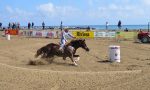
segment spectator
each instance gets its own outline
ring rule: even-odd
[[[121,29],[122,25],[121,24],[121,20],[119,20],[118,24],[118,28]]]
[[[11,29],[11,23],[9,21],[8,28]]]
[[[28,25],[28,29],[32,28],[31,27],[31,23],[29,21]]]
[[[20,23],[18,21],[17,25],[17,29],[20,29]]]
[[[60,26],[61,32],[63,29],[63,25],[62,27],[63,22],[61,20],[61,25]]]
[[[10,29],[14,28],[13,27],[13,23],[10,23]]]
[[[12,29],[15,29],[16,28],[16,24],[14,23],[13,22]]]
[[[106,30],[108,30],[108,25],[109,25],[107,21],[106,23]]]
[[[32,28],[34,28],[34,22],[32,22]]]
[[[2,28],[2,23],[0,21],[0,28]]]
[[[44,31],[45,28],[45,24],[43,20],[42,27]]]
[[[90,31],[90,27],[88,25],[87,30],[88,31]]]

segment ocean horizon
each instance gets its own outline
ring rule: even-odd
[[[85,29],[89,26],[91,29],[98,30],[106,30],[106,25],[63,25],[63,28],[68,28],[77,29],[81,29],[79,28],[83,29],[81,28]],[[121,30],[125,30],[127,28],[129,30],[141,30],[139,29],[143,30],[147,30],[148,29],[148,25],[122,25]],[[118,26],[116,25],[108,25],[107,30],[118,30]],[[45,26],[46,29],[52,29],[53,28],[58,29],[61,27],[59,26],[54,26],[50,25],[52,26]],[[42,26],[34,26],[34,29],[39,30],[43,29],[42,28]],[[23,29],[27,29],[29,27],[25,26],[20,26],[22,30]]]
[[[143,30],[148,29],[148,25],[122,25],[121,29],[123,29],[123,30],[127,28],[129,30],[138,30],[143,29],[145,29]],[[67,26],[70,27],[81,27],[85,28],[89,26],[91,28],[93,28],[97,30],[106,30],[106,25],[73,25],[71,26]],[[107,29],[110,30],[117,30],[118,28],[118,26],[116,25],[108,25]]]
[[[106,26],[107,25],[66,25],[65,27],[65,25],[62,27],[76,28],[78,27],[83,28],[87,28],[89,26],[91,28],[98,30],[106,30]],[[148,25],[122,25],[121,29],[123,30],[127,28],[129,30],[138,30],[143,29],[145,29],[143,30],[148,29]],[[107,29],[110,30],[118,30],[118,26],[116,25],[108,25],[108,28]],[[58,27],[60,26],[55,26]]]

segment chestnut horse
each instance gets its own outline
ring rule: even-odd
[[[76,61],[78,60],[74,60],[74,57],[79,57],[79,55],[75,55],[76,52],[78,48],[82,48],[87,51],[89,51],[89,49],[86,44],[85,41],[85,39],[78,39],[76,40],[72,40],[71,42],[64,46],[64,50],[63,52],[59,50],[60,46],[59,44],[51,43],[45,46],[44,46],[37,50],[37,52],[35,56],[37,58],[39,56],[41,56],[41,58],[46,58],[44,59],[51,58],[53,61],[54,56],[56,56],[63,57],[63,61],[64,59],[65,61],[68,56],[72,61],[74,64],[75,65],[77,65]]]

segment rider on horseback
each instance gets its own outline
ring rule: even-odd
[[[67,41],[68,43],[67,39],[68,37],[71,38],[77,38],[75,37],[71,34],[70,34],[68,29],[65,29],[63,33],[62,31],[61,41],[60,42],[60,46],[59,51],[60,49],[63,53],[64,51],[64,47],[66,43]]]

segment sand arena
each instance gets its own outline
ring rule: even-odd
[[[132,41],[122,41],[119,43],[112,39],[86,39],[87,46],[90,48],[90,52],[88,53],[83,50],[84,49],[79,49],[76,53],[80,55],[80,61],[77,62],[78,66],[76,67],[71,65],[72,63],[68,57],[66,61],[57,56],[51,64],[43,62],[44,65],[38,65],[34,66],[32,65],[28,65],[29,60],[36,60],[34,57],[36,50],[45,45],[52,42],[54,43],[58,43],[59,39],[32,38],[29,38],[14,36],[16,37],[12,37],[10,41],[8,41],[3,37],[0,38],[0,72],[1,70],[0,77],[0,89],[3,90],[60,90],[68,90],[72,89],[85,90],[90,89],[95,90],[95,89],[99,90],[102,89],[106,90],[119,89],[117,90],[123,89],[132,90],[130,89],[143,90],[150,88],[150,86],[148,82],[150,78],[150,68],[149,70],[150,64],[150,58],[149,54],[150,52],[150,48],[149,44],[145,44],[135,43]],[[121,63],[112,63],[108,62],[108,45],[119,45],[121,48]]]

